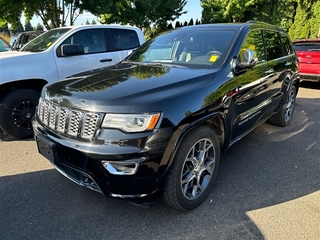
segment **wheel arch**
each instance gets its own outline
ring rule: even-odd
[[[5,83],[0,85],[0,95],[2,99],[8,93],[15,90],[20,89],[32,89],[41,92],[42,89],[44,85],[48,83],[46,80],[42,79],[30,79],[26,80],[21,80],[10,82]]]
[[[188,124],[183,126],[179,126],[173,134],[163,156],[160,164],[166,166],[166,168],[163,173],[166,174],[172,164],[173,160],[180,145],[184,137],[192,130],[202,125],[207,126],[214,130],[218,138],[220,147],[220,151],[222,151],[227,147],[226,138],[226,126],[224,114],[220,112],[216,112],[204,117],[196,120]]]

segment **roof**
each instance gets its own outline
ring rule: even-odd
[[[203,24],[197,25],[183,26],[179,28],[183,28],[185,30],[189,28],[203,29],[208,28],[218,28],[223,29],[227,28],[231,29],[252,28],[273,29],[274,29],[281,32],[285,32],[286,31],[274,25],[269,24],[264,22],[260,22],[252,20],[251,20],[244,23],[221,23]]]

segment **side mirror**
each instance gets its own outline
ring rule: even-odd
[[[235,74],[240,74],[251,68],[252,68],[257,64],[257,60],[258,59],[254,58],[254,51],[253,51],[249,49],[248,48],[245,52],[244,57],[245,58],[244,61],[235,64],[235,65],[233,70]],[[237,59],[233,60],[236,61],[237,61]]]
[[[80,44],[63,44],[61,47],[61,56],[73,56],[77,55],[84,54],[84,49],[82,45]]]

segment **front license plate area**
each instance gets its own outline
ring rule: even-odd
[[[38,135],[36,137],[36,141],[39,153],[49,160],[52,163],[57,164],[59,161],[57,156],[57,152],[56,150],[57,144],[52,142],[46,138]]]

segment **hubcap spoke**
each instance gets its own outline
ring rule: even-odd
[[[12,111],[12,115],[14,122],[14,124],[18,127],[26,128],[27,129],[31,129],[31,117],[34,113],[36,108],[36,103],[28,101],[24,102],[23,102],[16,106]]]
[[[198,198],[201,194],[207,187],[214,171],[215,163],[215,149],[213,143],[208,139],[202,139],[195,143],[189,151],[189,153],[186,158],[183,167],[183,171],[181,175],[181,186],[182,192],[186,198],[191,200]]]
[[[291,118],[294,106],[295,96],[294,92],[290,92],[290,95],[288,97],[288,101],[286,105],[285,117],[287,121],[288,120]]]

